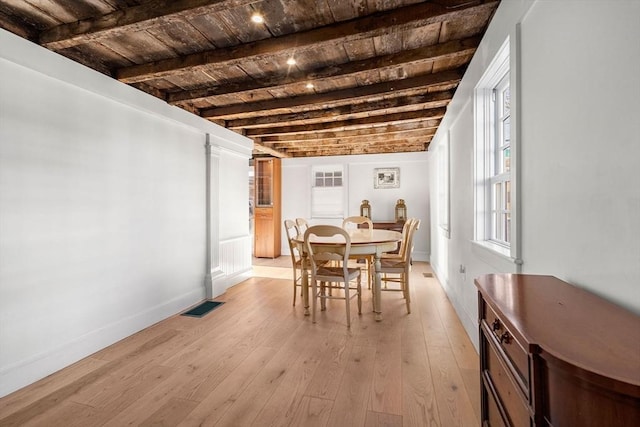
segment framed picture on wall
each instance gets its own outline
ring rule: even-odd
[[[399,188],[400,184],[400,169],[396,167],[397,168],[374,168],[374,189],[395,188]]]

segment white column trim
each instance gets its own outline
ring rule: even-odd
[[[220,178],[219,174],[220,152],[220,148],[211,144],[211,135],[207,132],[205,145],[206,151],[206,260],[205,283],[206,298],[211,299],[214,295],[214,284],[215,279],[225,274],[220,267],[219,247],[220,243],[219,222],[219,193]]]

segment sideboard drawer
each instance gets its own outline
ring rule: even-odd
[[[507,327],[499,317],[486,302],[484,302],[485,326],[495,338],[495,341],[509,358],[510,364],[509,368],[518,376],[521,381],[519,385],[523,392],[528,398],[530,381],[529,374],[529,362],[527,353],[511,331]]]
[[[486,400],[486,418],[484,421],[483,426],[490,427],[508,427],[505,423],[503,419],[497,403],[496,402],[496,398],[493,390],[488,387],[488,384],[485,383],[483,392]]]
[[[491,382],[498,396],[498,400],[506,411],[510,424],[517,427],[530,425],[530,418],[528,408],[528,401],[517,384],[510,370],[505,366],[504,359],[499,353],[500,352],[489,339],[484,345],[485,353],[484,358],[485,362],[486,376]]]

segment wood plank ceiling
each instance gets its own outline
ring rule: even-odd
[[[59,0],[0,0],[0,27],[184,109],[254,139],[254,155],[298,157],[425,151],[500,1],[478,0]],[[262,23],[252,22],[255,13],[264,18]]]

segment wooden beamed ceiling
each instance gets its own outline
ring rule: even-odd
[[[18,0],[0,0],[0,27],[184,109],[254,139],[254,155],[298,157],[426,151],[499,2],[488,0],[260,0],[49,0],[45,2]],[[250,18],[258,12],[265,22],[253,23]]]

